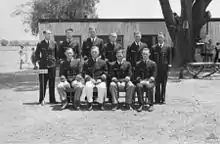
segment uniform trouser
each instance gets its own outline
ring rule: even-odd
[[[52,67],[54,68],[48,68],[48,73],[46,74],[39,74],[40,89],[40,93],[39,102],[41,103],[44,99],[46,91],[47,82],[49,81],[49,99],[50,103],[52,103],[56,101],[55,96],[55,79],[56,71],[56,67]]]
[[[112,100],[112,96],[110,90],[109,89],[111,80],[108,76],[106,83],[107,87],[107,97],[111,102]],[[110,70],[111,68],[110,62],[107,62],[108,69]]]
[[[82,83],[82,82],[77,81],[73,81],[71,84],[71,86],[69,82],[65,81],[66,82],[60,82],[57,87],[58,92],[60,96],[60,99],[63,103],[63,101],[67,101],[67,95],[66,90],[72,87],[73,88],[74,96],[74,102],[80,101],[80,98],[84,87]]]
[[[166,89],[168,74],[167,76],[167,72],[165,72],[163,76],[156,78],[156,87],[155,98],[155,102],[159,103],[160,102],[164,102],[165,100]]]
[[[137,91],[138,101],[140,105],[143,105],[144,103],[144,92],[146,92],[146,101],[148,97],[148,104],[152,106],[153,104],[153,87],[151,88],[147,87],[145,84],[141,83],[137,83],[136,87]]]
[[[91,81],[87,81],[89,82],[86,82],[85,89],[85,91],[87,98],[88,103],[92,103],[93,101],[93,91],[94,87],[97,87],[98,91],[98,96],[96,101],[101,104],[103,104],[105,100],[107,93],[106,87],[106,83],[104,82],[102,82],[96,85]]]
[[[135,65],[131,67],[133,67],[132,72],[132,76],[131,80],[134,81],[136,80],[135,75],[136,75],[135,72],[135,66]],[[132,102],[135,102],[135,93],[133,93],[132,100]]]
[[[112,97],[112,102],[113,104],[117,104],[118,103],[119,93],[121,91],[125,91],[126,93],[126,97],[125,102],[128,104],[132,104],[132,98],[134,94],[135,90],[135,87],[133,83],[132,82],[128,82],[127,85],[125,82],[121,82],[120,84],[120,82],[116,83],[117,82],[111,82],[110,85],[110,89],[109,87]]]

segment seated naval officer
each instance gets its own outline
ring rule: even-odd
[[[97,46],[93,46],[91,49],[91,57],[84,63],[83,70],[83,74],[86,81],[85,89],[86,97],[87,95],[87,100],[89,104],[89,111],[93,109],[92,105],[93,101],[93,92],[94,88],[97,88],[98,92],[98,96],[96,100],[97,103],[98,101],[101,110],[104,110],[103,102],[104,103],[107,91],[106,90],[106,86],[107,70],[108,70],[107,65],[105,61],[99,58],[99,49]]]
[[[133,83],[130,81],[132,74],[132,68],[130,62],[126,61],[124,57],[124,50],[121,48],[116,50],[116,56],[117,60],[112,63],[111,68],[111,73],[110,71],[111,77],[110,90],[112,97],[112,103],[114,106],[112,110],[114,111],[118,109],[118,105],[119,91],[125,91],[126,93],[126,97],[125,101],[129,110],[132,110],[131,103],[132,105],[132,97],[135,91],[135,87]]]
[[[57,87],[58,93],[59,93],[62,104],[62,109],[64,109],[67,107],[68,103],[66,90],[72,87],[74,92],[74,97],[72,98],[72,102],[75,109],[78,110],[80,109],[80,97],[82,93],[83,87],[83,81],[84,81],[81,75],[82,66],[79,59],[73,58],[74,52],[72,48],[67,48],[65,52],[66,58],[61,64],[60,69],[60,82]]]
[[[146,93],[146,100],[148,97],[148,101],[149,105],[148,110],[151,111],[153,110],[153,89],[155,85],[155,80],[157,72],[157,67],[155,62],[149,59],[150,54],[150,50],[148,48],[144,48],[142,51],[142,55],[143,59],[138,62],[137,61],[136,70],[136,75],[137,85],[136,85],[138,100],[140,106],[138,110],[140,112],[141,112],[144,104],[143,95],[145,91]]]

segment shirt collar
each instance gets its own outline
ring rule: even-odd
[[[135,44],[140,46],[141,42],[136,42],[135,40]]]
[[[162,47],[164,46],[164,43],[160,44],[160,43],[157,44]]]
[[[124,57],[120,63],[117,59],[117,63],[119,64],[123,64],[125,61]]]
[[[92,38],[91,36],[90,38],[92,42],[94,40],[95,42],[96,38],[97,37]]]
[[[66,41],[68,42],[72,41],[72,38],[68,39],[67,37]]]
[[[97,63],[98,59],[99,58],[94,59],[96,58],[92,58],[94,62],[95,60]]]

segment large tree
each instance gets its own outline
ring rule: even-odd
[[[100,1],[98,0],[33,0],[30,2],[28,2],[19,6],[18,7],[12,14],[12,16],[22,16],[23,18],[23,23],[28,26],[31,30],[33,35],[37,35],[38,33],[38,20],[41,19],[66,19],[83,18],[87,18],[87,17],[91,18],[95,18],[97,17],[95,5]],[[26,32],[29,29],[25,29]]]
[[[184,66],[186,63],[194,61],[195,51],[196,41],[200,36],[200,31],[204,24],[206,24],[209,20],[211,16],[209,11],[206,11],[207,6],[209,5],[212,0],[180,0],[181,4],[181,13],[182,14],[178,15],[172,11],[169,0],[159,0],[164,18],[165,18],[165,22],[171,38],[173,42],[176,49],[175,53],[175,57],[174,59],[176,66]]]

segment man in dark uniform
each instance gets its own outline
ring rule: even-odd
[[[163,33],[159,33],[158,36],[158,44],[153,46],[152,45],[151,54],[151,59],[157,63],[157,70],[156,85],[155,102],[158,103],[165,104],[166,101],[165,100],[166,87],[168,75],[168,71],[170,67],[171,69],[171,48],[165,45],[165,37]]]
[[[117,42],[117,35],[114,31],[114,33],[110,33],[109,36],[109,41],[108,43],[104,45],[104,58],[108,66],[108,69],[110,69],[110,63],[114,61],[116,61],[116,55],[115,53],[117,49],[121,49],[122,47],[122,45],[118,43]],[[112,100],[112,99],[109,89],[107,89],[107,98],[108,96],[110,103]],[[107,87],[111,86],[110,85],[111,79],[108,78],[107,81]]]
[[[146,93],[146,101],[148,97],[148,102],[149,106],[148,110],[151,111],[153,110],[153,91],[155,84],[155,80],[157,72],[157,67],[155,62],[149,59],[150,54],[150,50],[148,48],[144,48],[142,51],[142,55],[143,59],[141,61],[137,62],[136,69],[136,75],[137,87],[137,91],[138,101],[140,106],[138,109],[139,112],[141,112],[144,104],[143,95],[145,91]]]
[[[49,80],[49,95],[50,95],[49,99],[50,103],[56,103],[55,96],[55,81],[56,69],[57,51],[57,46],[56,42],[51,40],[51,31],[48,30],[43,32],[45,39],[41,41],[41,42],[37,44],[36,53],[35,51],[36,60],[39,64],[39,69],[44,69],[48,70],[48,73],[46,74],[39,74],[40,88],[40,94],[39,103],[43,104],[42,105],[45,103],[44,101],[47,83]]]
[[[61,60],[61,61],[66,59],[66,57],[64,53],[65,53],[65,49],[70,47],[71,48],[73,49],[74,53],[76,58],[80,58],[81,56],[81,52],[80,48],[79,43],[74,41],[73,38],[73,30],[74,29],[70,28],[65,30],[66,36],[66,40],[62,42],[62,43],[59,48],[58,55],[58,56]]]
[[[82,50],[82,56],[84,60],[86,60],[90,58],[91,56],[91,48],[92,46],[96,46],[99,48],[100,54],[100,56],[103,60],[104,58],[104,49],[103,51],[104,44],[103,40],[97,37],[96,34],[96,29],[91,27],[90,26],[89,31],[90,37],[83,41]]]
[[[109,42],[104,45],[104,57],[106,62],[111,62],[116,61],[116,51],[117,49],[121,49],[122,47],[122,45],[118,43],[117,42],[117,35],[114,31],[114,33],[110,33],[109,36]]]
[[[72,87],[74,91],[74,97],[72,97],[72,102],[75,109],[78,110],[80,109],[80,98],[82,93],[84,80],[81,75],[82,65],[80,61],[80,59],[73,58],[74,52],[72,48],[67,48],[65,53],[66,57],[66,60],[61,64],[60,75],[60,82],[57,87],[57,89],[59,93],[62,104],[62,109],[65,109],[68,105],[67,95],[66,90]]]
[[[114,106],[112,110],[114,111],[118,109],[118,104],[119,92],[121,91],[125,91],[126,93],[126,99],[125,101],[129,110],[132,110],[132,106],[131,108],[132,102],[132,98],[134,94],[135,90],[135,88],[134,84],[130,81],[132,74],[132,68],[130,62],[127,62],[124,58],[124,50],[121,48],[116,50],[116,54],[117,60],[112,63],[110,75],[111,79],[110,88],[109,88],[112,95],[112,103]]]
[[[91,53],[92,57],[91,57],[84,63],[83,70],[83,75],[85,79],[86,83],[85,87],[85,91],[89,105],[89,111],[92,110],[93,96],[93,92],[94,88],[97,88],[98,92],[98,96],[96,100],[96,102],[98,102],[101,110],[104,110],[104,103],[106,96],[106,82],[107,74],[108,70],[107,65],[105,61],[99,58],[99,49],[97,46],[93,46],[91,49]]]
[[[141,51],[144,47],[148,47],[147,44],[146,44],[142,42],[141,41],[141,36],[142,38],[141,32],[137,31],[135,32],[134,33],[134,37],[135,41],[130,45],[129,45],[127,49],[126,60],[130,62],[132,66],[133,75],[131,79],[134,83],[135,79],[135,69],[137,61],[140,61],[142,58]],[[133,102],[135,101],[135,97],[133,97]]]

